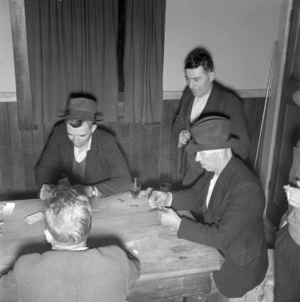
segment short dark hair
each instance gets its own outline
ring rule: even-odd
[[[63,245],[70,245],[79,244],[86,241],[90,231],[92,222],[92,211],[87,197],[80,194],[74,189],[68,186],[63,185],[59,185],[50,192],[49,196],[45,201],[45,221],[46,227],[51,234],[54,240]]]
[[[208,51],[203,48],[197,48],[190,52],[185,61],[185,69],[193,69],[197,68],[200,66],[202,66],[205,72],[210,72],[214,71],[214,64],[211,56]]]

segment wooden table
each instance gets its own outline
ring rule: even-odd
[[[88,240],[88,245],[93,247],[110,244],[127,245],[139,259],[141,264],[141,277],[128,297],[129,301],[154,301],[162,299],[199,294],[204,295],[209,293],[211,285],[210,276],[211,272],[219,269],[223,261],[222,257],[216,249],[193,243],[177,238],[176,233],[169,228],[160,224],[156,210],[150,209],[146,198],[141,196],[137,199],[132,199],[129,193],[125,193],[101,199],[91,199],[93,211],[93,223],[91,233]],[[30,225],[23,220],[28,215],[38,211],[43,211],[43,201],[37,200],[24,200],[14,201],[16,205],[12,215],[6,215],[0,214],[0,220],[5,220],[2,229],[3,234],[0,238],[0,272],[3,272],[12,266],[15,261],[20,255],[33,252],[42,252],[50,248],[44,238],[44,221],[40,221]]]

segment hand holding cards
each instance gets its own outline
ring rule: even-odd
[[[157,208],[161,210],[162,210],[166,207],[168,207],[171,205],[172,197],[171,193],[170,192],[152,191],[151,195],[149,197],[148,202],[150,207],[153,208]]]

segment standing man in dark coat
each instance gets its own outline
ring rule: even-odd
[[[235,139],[230,136],[231,130],[230,120],[217,116],[211,116],[199,120],[191,129],[192,138],[187,148],[188,152],[196,157],[196,161],[206,171],[194,187],[186,190],[169,193],[153,191],[149,199],[149,206],[165,209],[160,214],[161,223],[168,226],[177,231],[177,237],[216,248],[223,254],[225,260],[220,270],[213,273],[213,277],[217,287],[221,293],[227,297],[240,297],[261,283],[265,276],[268,265],[267,247],[264,235],[263,224],[263,215],[265,203],[264,193],[259,181],[243,162],[232,153],[231,149],[235,144]],[[202,220],[195,221],[179,216],[176,211],[182,210],[194,210],[202,212]]]
[[[76,185],[77,190],[89,197],[95,196],[102,197],[128,191],[130,184],[130,173],[125,159],[119,148],[115,139],[111,134],[102,129],[97,129],[97,123],[101,121],[95,101],[86,97],[70,98],[67,113],[63,117],[65,121],[55,126],[52,134],[49,139],[38,164],[35,170],[36,181],[39,188],[42,187],[41,194],[48,185],[55,185],[62,182]]]
[[[197,48],[188,55],[185,64],[185,75],[187,86],[184,92],[181,102],[180,107],[173,124],[173,132],[178,142],[178,148],[183,148],[183,153],[187,143],[191,138],[190,128],[201,118],[214,114],[221,115],[230,119],[232,124],[232,134],[236,139],[235,145],[232,147],[233,153],[243,160],[247,159],[250,152],[250,141],[242,102],[231,92],[215,82],[215,74],[213,61],[209,53],[204,48]],[[189,156],[184,156],[186,162],[183,174],[184,174],[182,183],[183,187],[190,187],[203,172],[203,168],[195,166],[194,159]]]

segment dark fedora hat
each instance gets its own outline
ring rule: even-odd
[[[208,116],[201,119],[190,129],[192,138],[187,147],[187,151],[190,153],[195,153],[199,151],[229,148],[232,148],[236,140],[231,137],[231,121],[225,117],[213,115],[214,116]]]
[[[92,99],[84,97],[79,97],[75,98],[70,98],[67,110],[65,114],[60,115],[58,116],[64,118],[62,119],[75,120],[81,120],[98,122],[102,121],[101,115],[102,114],[98,112],[97,103]]]

